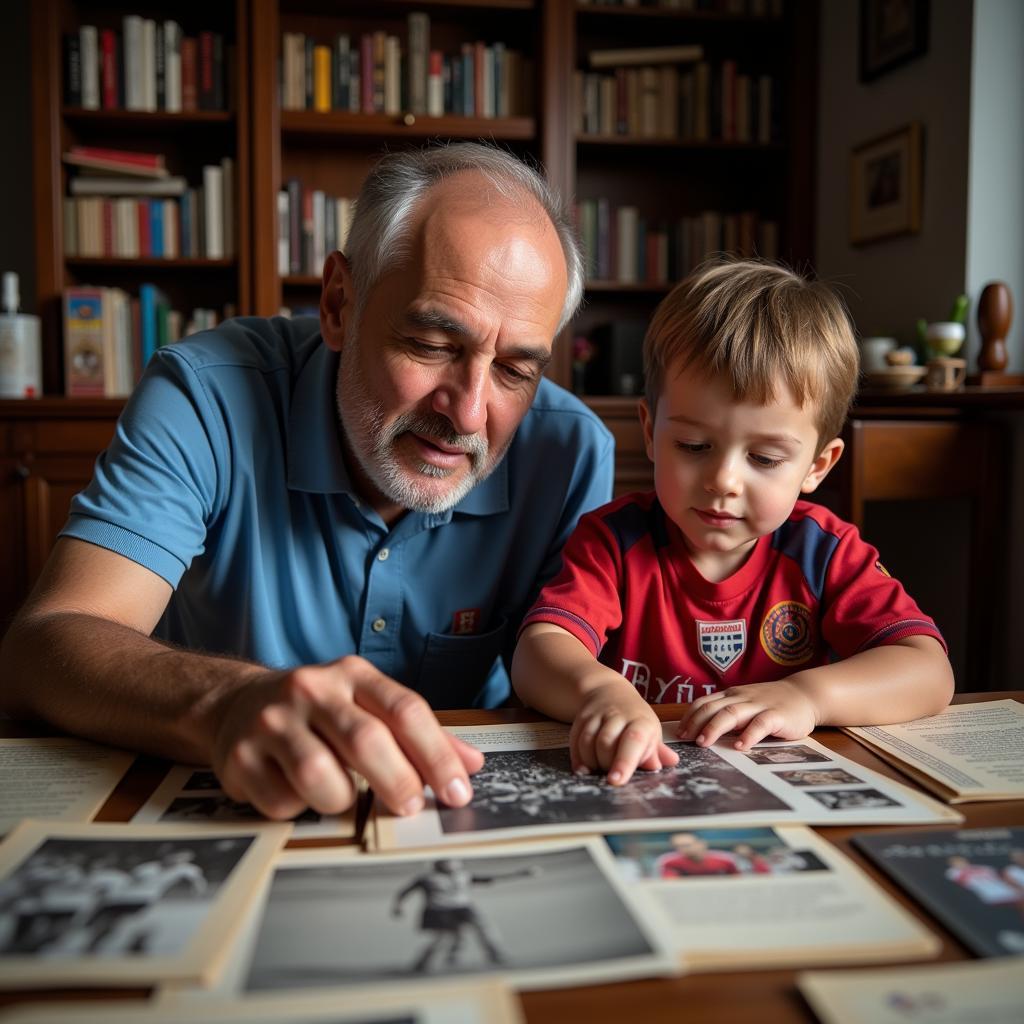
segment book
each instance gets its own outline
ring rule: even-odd
[[[942,945],[916,918],[877,886],[839,849],[804,826],[702,828],[678,832],[636,833],[604,836],[620,869],[659,926],[659,931],[688,966],[697,969],[743,969],[799,965],[878,962],[935,956]]]
[[[822,1024],[900,1024],[912,1020],[926,1020],[931,1024],[961,1024],[968,1021],[989,1024],[1019,1024],[1024,998],[1024,974],[1018,961],[1002,959],[997,961],[971,961],[910,968],[888,968],[865,971],[813,971],[799,974],[796,979],[797,986]]]
[[[71,286],[64,291],[64,346],[65,392],[69,397],[102,397],[104,393],[104,289]]]
[[[98,32],[96,26],[84,25],[79,29],[81,60],[81,106],[86,109],[100,109],[100,60]]]
[[[149,283],[142,283],[139,290],[139,318],[141,359],[143,370],[148,363],[156,349],[160,347],[160,327],[161,309],[169,308],[167,297],[156,285]]]
[[[881,757],[950,803],[996,800],[1024,799],[1024,706],[1011,698],[994,701],[950,706],[938,715],[899,725],[848,728],[844,730]]]
[[[168,174],[162,155],[129,152],[121,150],[75,146],[61,156],[64,163],[92,170],[97,170],[115,174],[144,178],[166,178]]]
[[[638,66],[671,63],[685,63],[698,61],[703,58],[703,48],[699,45],[675,45],[671,46],[592,50],[589,55],[590,66],[595,68],[634,65]]]
[[[854,834],[852,844],[935,917],[975,954],[984,957],[1024,954],[1024,828],[1000,828],[920,830]]]
[[[183,177],[171,176],[156,178],[135,178],[127,176],[107,177],[77,176],[69,182],[69,191],[71,195],[86,196],[125,195],[168,196],[180,196],[186,188],[186,182]]]

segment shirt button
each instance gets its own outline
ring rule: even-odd
[[[386,628],[386,620],[382,618],[376,618],[373,622],[371,627],[373,631],[378,633],[382,631]]]
[[[385,547],[380,550],[377,555],[377,559],[382,562],[387,560],[390,554],[389,549]]]

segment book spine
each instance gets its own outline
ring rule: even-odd
[[[64,346],[65,392],[70,397],[101,397],[104,393],[104,357],[103,334],[104,303],[102,289],[71,287],[64,290]]]
[[[205,256],[209,259],[224,259],[223,223],[223,172],[220,166],[206,165],[203,169]]]
[[[213,109],[219,111],[227,110],[227,96],[225,86],[226,76],[225,71],[227,58],[224,36],[220,33],[213,33],[212,37]]]
[[[181,74],[181,29],[177,22],[170,20],[164,22],[164,61],[166,82],[165,99],[167,112],[176,112],[182,111]]]
[[[148,202],[144,200],[136,200],[133,204],[135,213],[140,254],[144,257],[151,257],[153,253],[152,235],[150,229],[150,223]]]
[[[361,111],[368,114],[374,112],[374,87],[373,83],[374,75],[373,69],[374,65],[374,47],[373,36],[368,33],[362,36],[360,42],[361,70]]]
[[[143,109],[140,71],[142,43],[142,18],[136,15],[125,15],[122,22],[123,56],[123,72],[125,96],[125,110],[139,110]]]
[[[236,231],[235,202],[235,166],[233,158],[226,156],[221,160],[222,194],[222,230],[223,250],[225,258],[233,258],[236,251],[235,243]]]
[[[435,117],[443,116],[445,108],[443,71],[444,66],[442,53],[437,50],[431,50],[429,56],[429,70],[427,84],[427,115]]]
[[[335,85],[333,105],[335,109],[347,111],[350,105],[349,93],[351,81],[351,73],[350,62],[351,56],[350,39],[347,34],[340,33],[335,36],[335,62],[334,73]]]
[[[428,77],[431,61],[429,15],[423,12],[413,12],[408,15],[407,23],[408,33],[408,106],[413,114],[428,114]]]
[[[303,188],[302,193],[302,225],[301,258],[302,272],[306,274],[315,274],[314,241],[315,226],[314,221],[314,202],[313,189]]]
[[[68,107],[80,107],[82,99],[81,58],[81,42],[79,33],[69,33],[64,35],[64,104]]]
[[[213,33],[209,31],[201,31],[198,38],[198,64],[197,99],[198,109],[207,111],[216,109],[214,103]]]
[[[142,46],[141,77],[143,93],[143,110],[154,113],[157,109],[156,98],[155,35],[155,22],[151,19],[143,19],[142,26]]]
[[[310,273],[317,274],[321,272],[326,258],[326,196],[322,190],[312,190],[312,248]]]
[[[302,237],[301,230],[302,208],[302,191],[301,184],[298,179],[292,178],[287,182],[287,189],[289,197],[289,274],[296,275],[302,273]]]
[[[382,30],[377,30],[372,33],[372,74],[371,78],[372,90],[372,112],[379,113],[384,111],[387,73],[386,68],[387,42],[387,34]]]
[[[314,47],[314,96],[313,109],[319,112],[329,112],[332,106],[331,85],[331,50],[329,46],[319,45]]]
[[[147,365],[157,347],[156,305],[158,290],[155,285],[148,283],[142,283],[139,289],[139,311],[141,351],[141,359],[143,367]]]
[[[181,41],[181,75],[182,111],[194,111],[198,109],[198,65],[197,39],[190,37],[183,37]]]
[[[188,189],[182,195],[179,206],[179,250],[181,257],[189,258],[194,257],[191,224],[191,209],[194,194],[192,189]]]
[[[277,195],[277,264],[278,274],[283,277],[290,273],[289,247],[289,196],[287,190],[280,190]]]
[[[164,26],[162,22],[154,23],[154,57],[155,109],[162,111],[167,110],[166,89],[166,56],[164,32]]]
[[[402,57],[400,40],[397,36],[387,35],[385,39],[385,77],[384,112],[390,115],[396,115],[400,113],[402,108]]]
[[[101,105],[104,110],[118,109],[118,76],[116,35],[113,30],[105,29],[100,33],[101,65]]]
[[[80,39],[82,83],[82,107],[86,109],[100,109],[100,97],[98,35],[96,26],[84,25],[79,29]]]

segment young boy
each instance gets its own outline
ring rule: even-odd
[[[706,747],[728,732],[739,732],[734,748],[744,751],[767,736],[800,739],[818,725],[861,725],[900,722],[939,712],[952,697],[953,679],[942,636],[852,527],[821,507],[798,499],[815,490],[842,455],[839,434],[854,392],[858,370],[856,345],[845,307],[827,287],[769,263],[746,261],[704,265],[682,283],[659,305],[644,341],[646,396],[639,409],[648,458],[654,462],[655,494],[629,494],[583,517],[564,550],[562,571],[544,588],[522,627],[512,669],[514,689],[529,706],[572,724],[571,751],[575,769],[606,769],[611,784],[625,784],[637,767],[652,771],[677,762],[677,755],[661,741],[661,726],[649,703],[685,702],[678,736]]]

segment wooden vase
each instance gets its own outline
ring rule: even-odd
[[[1006,345],[1006,338],[1009,332],[1013,310],[1012,297],[1008,286],[1002,282],[991,282],[984,287],[979,299],[977,317],[981,341],[981,347],[978,357],[978,370],[1000,372],[1005,370],[1008,359]]]

